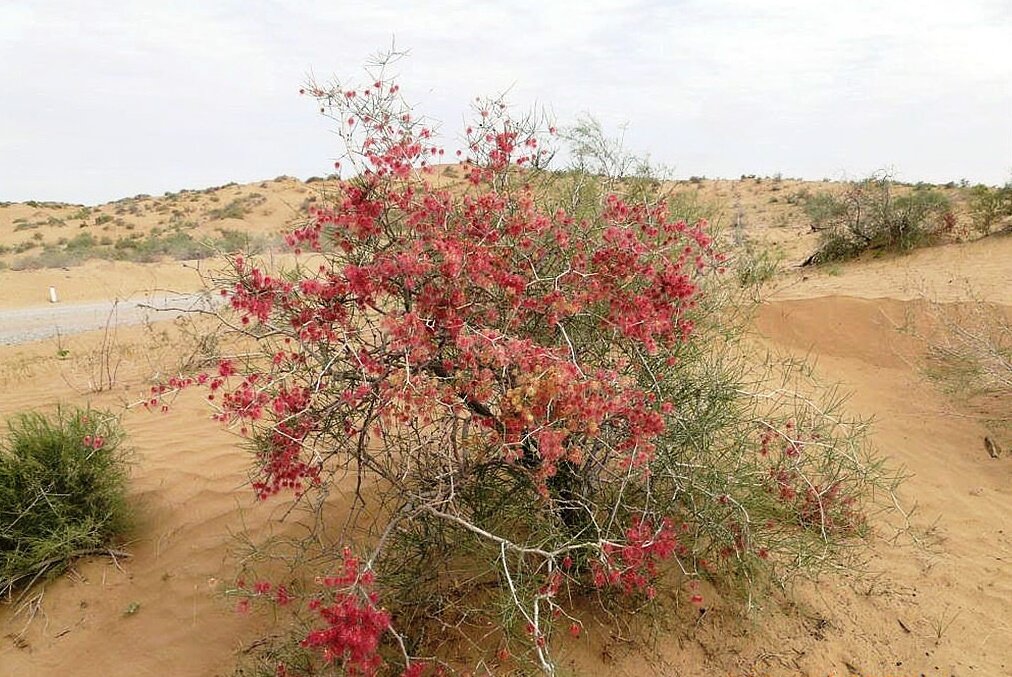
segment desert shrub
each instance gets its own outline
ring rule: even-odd
[[[216,250],[228,253],[257,251],[266,248],[271,244],[268,239],[262,236],[257,236],[235,229],[218,228],[218,236],[214,241],[214,246]]]
[[[95,220],[95,225],[102,225],[110,222],[114,220],[114,218],[112,215],[104,214],[100,214]]]
[[[74,558],[108,549],[127,526],[128,514],[125,496],[127,472],[122,449],[123,433],[116,418],[108,413],[89,409],[59,410],[51,414],[32,412],[16,415],[7,422],[7,435],[0,439],[0,595],[10,594],[16,586],[29,584],[50,572],[58,570]]]
[[[806,211],[813,220],[819,217],[820,242],[817,250],[806,263],[820,263],[851,258],[871,249],[905,251],[931,242],[937,235],[951,228],[953,222],[949,200],[940,190],[919,186],[898,195],[889,177],[873,177],[851,185],[842,195],[818,194],[806,202]]]
[[[966,291],[966,300],[959,303],[928,302],[910,309],[903,330],[921,341],[925,350],[924,373],[952,397],[955,408],[969,413],[983,425],[989,434],[984,439],[987,452],[997,459],[1012,440],[1012,418],[1008,414],[1012,409],[1012,313],[1003,305],[985,302],[969,286]]]
[[[221,327],[236,331],[243,357],[222,360],[212,372],[180,376],[153,388],[149,407],[167,407],[176,390],[203,384],[220,420],[245,435],[255,463],[251,487],[262,501],[281,494],[295,502],[286,513],[303,519],[309,538],[255,543],[235,590],[241,611],[258,599],[293,612],[294,641],[261,654],[272,674],[302,674],[335,667],[370,674],[394,664],[412,675],[447,656],[444,642],[459,641],[518,664],[553,673],[552,643],[581,633],[589,605],[602,604],[616,613],[649,604],[662,588],[702,605],[701,580],[751,599],[768,586],[829,565],[842,566],[866,531],[870,489],[885,480],[860,441],[861,426],[838,415],[837,403],[798,396],[806,372],[765,358],[742,338],[739,286],[727,276],[706,222],[680,219],[679,207],[613,177],[537,171],[553,137],[537,117],[515,119],[500,101],[481,101],[467,139],[463,188],[445,191],[428,184],[424,163],[441,154],[427,125],[416,118],[381,72],[370,79],[369,96],[341,87],[308,89],[336,122],[354,173],[287,238],[292,248],[314,251],[313,263],[279,270],[261,259],[230,255],[217,283],[228,302]]]
[[[46,246],[40,253],[30,256],[26,256],[15,260],[11,265],[11,270],[33,270],[51,268],[67,268],[79,265],[87,258],[83,252],[63,249],[53,246]]]
[[[207,215],[210,220],[219,220],[228,218],[235,219],[242,219],[253,209],[267,200],[261,193],[251,193],[251,194],[237,197],[224,206],[207,211]],[[217,201],[217,196],[212,196],[212,201]]]
[[[592,116],[583,113],[573,126],[563,131],[562,135],[569,145],[574,174],[578,176],[591,175],[608,179],[620,180],[630,176],[642,176],[649,173],[640,159],[626,150],[621,137],[615,138],[607,136],[600,122]],[[537,160],[543,163],[548,159],[542,157]]]
[[[246,214],[248,210],[244,200],[238,198],[231,201],[223,207],[212,209],[207,214],[210,220],[218,220],[230,218],[233,219],[242,219]],[[215,200],[213,195],[212,200]]]
[[[803,200],[805,214],[809,217],[813,229],[820,230],[825,228],[846,213],[846,208],[843,202],[830,193],[816,193],[806,196]]]
[[[166,258],[181,259],[198,259],[210,256],[213,252],[210,247],[196,240],[186,232],[174,230],[168,233],[162,234],[151,232],[144,236],[132,233],[130,237],[118,239],[114,246],[114,258],[139,262],[151,262]]]
[[[1002,187],[991,187],[984,185],[977,185],[971,190],[970,199],[970,209],[974,228],[982,235],[988,234],[994,225],[1004,218],[1012,215],[1012,182]]]
[[[85,232],[79,234],[73,238],[67,240],[65,246],[68,251],[86,251],[98,246],[98,241],[89,233]]]
[[[735,262],[734,268],[740,286],[746,289],[758,287],[775,277],[782,262],[782,256],[779,252],[767,248],[757,249],[749,245]]]

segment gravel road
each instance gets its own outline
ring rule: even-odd
[[[161,294],[138,299],[71,304],[60,303],[34,307],[0,310],[0,345],[13,345],[100,329],[109,324],[120,325],[137,325],[149,319],[154,320],[174,319],[188,310],[206,306],[206,301],[201,294]]]

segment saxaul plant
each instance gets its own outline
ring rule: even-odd
[[[730,300],[721,279],[727,263],[704,220],[683,221],[665,200],[638,190],[633,200],[616,180],[595,201],[569,199],[564,176],[544,171],[555,130],[535,115],[517,119],[502,100],[478,100],[460,151],[448,155],[437,142],[433,124],[415,115],[381,65],[362,87],[308,85],[304,90],[335,123],[345,149],[327,199],[287,239],[299,263],[273,270],[262,261],[233,255],[216,283],[227,303],[219,321],[244,341],[242,356],[223,360],[213,372],[181,376],[153,389],[149,407],[165,409],[181,388],[204,387],[217,419],[245,434],[256,460],[251,488],[262,501],[282,494],[309,508],[310,520],[334,521],[326,506],[346,503],[338,537],[326,542],[317,522],[313,532],[317,585],[278,589],[267,582],[237,586],[242,612],[257,600],[311,611],[301,633],[301,659],[277,661],[276,674],[299,674],[331,665],[356,675],[396,669],[411,675],[448,671],[451,663],[440,647],[449,629],[474,647],[493,645],[495,661],[528,661],[549,675],[555,671],[552,643],[580,636],[585,623],[580,598],[595,598],[606,604],[645,603],[678,581],[743,577],[750,596],[761,580],[830,561],[864,528],[863,501],[877,475],[849,426],[782,384],[763,391],[770,363],[754,373],[738,338],[721,322]],[[455,182],[432,166],[448,161],[456,162]]]

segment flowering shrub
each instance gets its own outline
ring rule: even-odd
[[[559,622],[575,637],[583,626],[572,600],[595,589],[604,603],[652,599],[672,567],[689,579],[762,570],[781,577],[798,565],[828,561],[857,528],[864,487],[875,478],[846,429],[806,401],[758,391],[765,375],[749,374],[749,357],[732,330],[722,273],[727,263],[704,220],[685,221],[655,189],[630,180],[608,180],[612,192],[591,190],[605,184],[585,173],[554,174],[544,170],[555,130],[533,118],[515,119],[500,101],[478,101],[474,125],[466,129],[454,180],[430,167],[445,157],[430,124],[416,117],[381,70],[364,88],[310,86],[305,90],[337,124],[351,178],[334,182],[327,202],[286,238],[299,257],[295,267],[273,270],[262,261],[233,256],[218,286],[228,304],[221,321],[244,339],[243,357],[223,360],[215,372],[181,377],[152,391],[150,407],[168,406],[167,396],[181,388],[203,385],[220,421],[245,433],[257,457],[254,492],[262,500],[281,494],[295,498],[321,520],[335,492],[351,501],[337,543],[323,544],[319,529],[305,547],[344,554],[319,580],[331,596],[309,602],[316,619],[302,637],[302,648],[316,651],[296,665],[280,660],[278,675],[336,662],[352,673],[373,674],[383,666],[398,666],[411,674],[440,669],[440,639],[450,627],[467,640],[488,632],[482,618],[501,628],[498,660],[527,660],[552,673],[551,636]],[[263,587],[252,595],[279,602]],[[360,562],[348,546],[369,554]]]

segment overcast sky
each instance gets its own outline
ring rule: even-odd
[[[845,0],[734,0],[424,1],[192,0],[155,1],[0,0],[0,200],[47,199],[91,203],[133,195],[292,175],[327,174],[338,150],[325,122],[297,91],[311,71],[321,78],[357,76],[368,57],[395,41],[411,55],[397,65],[403,90],[420,111],[443,121],[444,132],[457,129],[471,97],[510,90],[510,99],[521,108],[536,104],[550,107],[561,126],[586,110],[615,131],[626,122],[628,148],[673,168],[678,176],[735,177],[744,173],[852,179],[886,167],[903,180],[1004,182],[1012,176],[1012,0]]]

